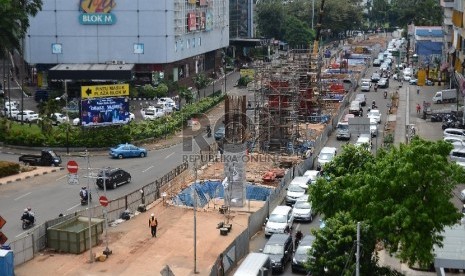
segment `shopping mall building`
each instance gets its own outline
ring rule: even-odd
[[[32,76],[39,86],[45,86],[50,81],[71,80],[80,81],[106,80],[123,81],[136,80],[152,82],[159,78],[163,78],[188,84],[194,75],[200,73],[208,74],[222,67],[222,52],[229,44],[229,0],[63,0],[43,0],[42,10],[34,17],[30,19],[30,24],[24,45],[24,59],[31,66]]]

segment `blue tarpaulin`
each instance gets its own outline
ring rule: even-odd
[[[200,181],[196,183],[191,185],[187,188],[180,192],[173,200],[175,205],[183,205],[192,207],[194,206],[193,195],[194,188],[197,195],[198,202],[196,206],[202,207],[206,205],[211,199],[216,198],[224,198],[224,189],[222,185],[221,181]],[[252,183],[246,183],[246,198],[252,200],[265,201],[270,194],[273,189],[255,185]]]
[[[416,54],[420,56],[427,56],[437,54],[442,54],[442,48],[443,44],[442,42],[422,41],[417,41],[416,44]]]

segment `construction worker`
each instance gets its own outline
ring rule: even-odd
[[[149,220],[149,226],[151,229],[151,233],[152,237],[156,237],[157,225],[158,224],[157,220],[152,212],[150,219]]]

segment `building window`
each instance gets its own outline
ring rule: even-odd
[[[197,40],[197,46],[201,46],[201,37],[198,37]]]
[[[62,44],[58,43],[52,43],[52,54],[62,54]]]
[[[134,43],[133,48],[133,50],[134,54],[144,54],[144,44],[142,43]]]

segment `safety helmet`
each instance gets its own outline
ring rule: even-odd
[[[82,189],[86,189],[85,185],[84,187],[83,185]]]
[[[25,210],[24,208],[24,212],[27,212],[28,211],[27,207]]]
[[[31,207],[27,207],[27,210],[30,211],[31,211]]]

